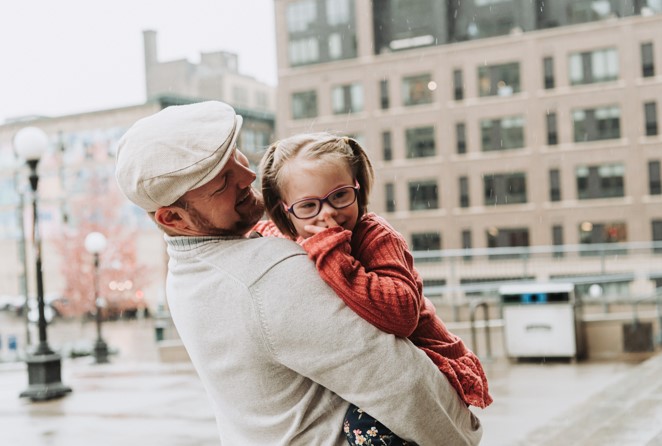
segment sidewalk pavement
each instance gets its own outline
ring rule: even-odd
[[[118,354],[110,364],[94,365],[89,357],[62,360],[62,382],[73,389],[72,393],[60,399],[37,403],[19,397],[19,393],[27,387],[27,371],[24,363],[0,363],[0,443],[4,446],[40,446],[115,445],[203,446],[220,444],[208,399],[190,364],[128,360]],[[482,446],[589,445],[662,445],[662,354],[640,364],[578,362],[511,363],[506,360],[486,361],[485,365],[495,402],[488,409],[475,411],[485,426]]]

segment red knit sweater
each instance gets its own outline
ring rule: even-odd
[[[402,337],[406,337],[426,353],[448,379],[465,403],[482,408],[492,403],[485,374],[479,359],[464,344],[461,339],[450,332],[436,314],[434,306],[422,293],[422,281],[413,264],[413,258],[403,237],[382,218],[371,213],[362,217],[352,232],[339,227],[330,228],[305,240],[298,240],[315,263],[322,278],[354,312],[381,330]],[[260,221],[254,229],[263,235],[284,237],[271,221]]]

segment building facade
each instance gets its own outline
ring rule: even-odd
[[[520,248],[549,247],[549,258],[564,257],[555,270],[528,271],[523,277],[546,279],[607,274],[606,268],[580,267],[558,252],[562,247],[576,246],[582,260],[592,255],[581,248],[632,243],[662,243],[662,189],[661,185],[662,139],[659,120],[662,91],[662,2],[658,0],[609,1],[453,0],[275,0],[279,76],[277,136],[307,131],[332,131],[354,136],[365,146],[378,173],[370,207],[387,218],[405,237],[413,250],[454,252],[458,263],[442,262],[435,268],[421,265],[428,284],[451,285],[523,276],[520,270],[510,273],[489,262],[477,273],[470,271],[463,249],[501,248],[517,253]],[[635,265],[613,267],[628,277],[617,279],[644,291],[660,285],[660,267],[652,266],[640,275]],[[466,277],[457,271],[467,267]]]

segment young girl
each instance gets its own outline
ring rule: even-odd
[[[433,304],[422,295],[422,281],[413,264],[413,258],[403,237],[382,218],[367,211],[368,198],[373,181],[373,169],[365,152],[355,140],[326,133],[298,135],[275,143],[269,147],[260,165],[264,202],[271,221],[260,221],[254,230],[266,236],[284,236],[298,241],[315,263],[321,276],[351,309],[381,330],[409,339],[425,352],[446,377],[466,404],[484,408],[492,402],[485,374],[479,360],[464,344],[461,339],[449,332],[440,318],[436,316]],[[367,414],[351,405],[344,423],[344,430],[350,444],[407,444]],[[375,443],[383,435],[385,443]]]

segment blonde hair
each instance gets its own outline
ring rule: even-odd
[[[275,142],[269,147],[262,159],[259,167],[262,180],[262,192],[267,214],[283,234],[295,239],[298,234],[287,213],[283,206],[282,190],[285,179],[282,173],[283,169],[288,162],[294,159],[299,158],[324,162],[342,162],[351,170],[352,174],[360,186],[358,193],[359,218],[367,212],[368,199],[374,178],[374,172],[368,156],[357,141],[348,137],[338,136],[328,133],[303,133]]]

